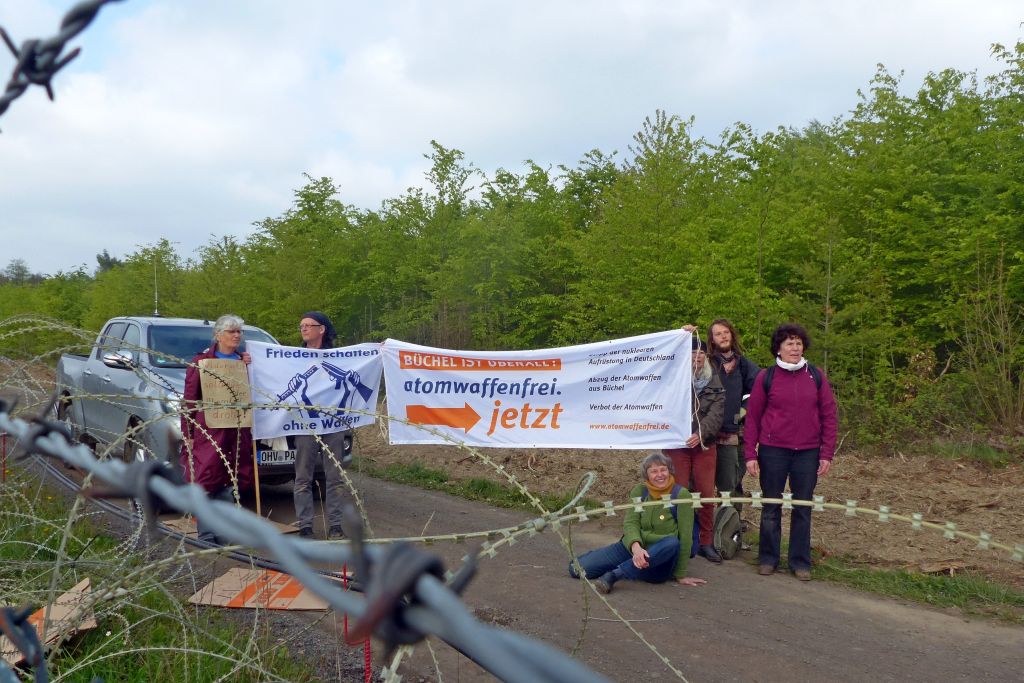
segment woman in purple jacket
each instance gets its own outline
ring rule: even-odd
[[[828,380],[820,370],[809,365],[803,355],[811,345],[806,331],[801,325],[785,324],[778,327],[772,335],[771,349],[776,358],[775,367],[771,369],[771,381],[767,381],[769,370],[762,370],[758,375],[749,399],[745,423],[745,461],[748,474],[759,478],[763,494],[766,498],[781,498],[788,480],[794,500],[811,500],[819,476],[824,476],[829,472],[835,449],[837,429],[836,403]],[[801,581],[811,580],[811,509],[807,506],[794,506],[791,518],[788,564],[790,571]],[[781,505],[765,503],[762,509],[758,574],[766,576],[774,573],[780,560],[781,534]]]
[[[242,493],[254,487],[254,471],[251,430],[247,427],[233,428],[212,428],[207,425],[205,412],[198,408],[203,398],[199,365],[201,360],[214,358],[240,360],[248,365],[252,361],[249,353],[240,350],[244,320],[234,315],[223,315],[215,321],[211,346],[194,357],[187,366],[181,417],[183,440],[180,457],[180,465],[186,481],[202,486],[209,497],[235,503],[235,486]],[[203,519],[197,518],[198,540],[214,543],[220,542]]]

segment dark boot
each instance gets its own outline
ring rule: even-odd
[[[613,571],[609,571],[594,581],[595,585],[600,592],[604,594],[609,594],[612,590],[614,585],[618,578]]]
[[[723,561],[721,556],[713,545],[707,544],[709,545],[700,545],[698,553],[699,554],[711,562],[718,564]]]

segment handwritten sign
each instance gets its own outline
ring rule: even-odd
[[[237,404],[249,404],[251,400],[251,391],[246,366],[241,360],[211,358],[199,361],[201,389],[204,401],[203,411],[207,425],[212,428],[228,428],[253,427],[252,407],[242,407]]]

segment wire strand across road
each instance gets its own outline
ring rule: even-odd
[[[155,524],[154,511],[161,505],[208,520],[216,534],[227,542],[267,550],[285,570],[336,610],[355,619],[353,638],[373,634],[382,640],[388,650],[419,641],[429,635],[439,637],[501,679],[509,681],[599,681],[604,679],[567,655],[527,637],[480,623],[471,615],[459,597],[475,571],[475,562],[469,561],[446,585],[441,560],[404,542],[378,547],[363,543],[360,523],[348,524],[352,544],[321,543],[280,534],[271,523],[227,502],[210,500],[200,486],[176,482],[172,473],[155,462],[98,461],[85,445],[73,445],[63,425],[41,417],[29,422],[10,415],[6,404],[0,400],[0,429],[16,437],[22,454],[36,453],[54,456],[91,474],[100,484],[85,492],[92,495],[133,497],[140,503],[150,524]],[[349,564],[364,580],[365,597],[344,590],[339,585],[318,574],[311,563]],[[10,618],[14,635],[13,627],[22,623]]]

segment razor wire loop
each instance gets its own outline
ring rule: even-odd
[[[577,496],[559,510],[509,528],[478,532],[397,538],[368,539],[363,542],[374,544],[388,544],[401,541],[424,543],[443,541],[463,542],[468,539],[484,537],[497,543],[484,543],[476,557],[495,557],[495,548],[502,545],[511,545],[517,537],[527,533],[531,537],[548,528],[556,530],[564,523],[589,521],[590,515],[576,507],[583,494],[596,477],[593,473],[587,473]],[[761,491],[752,491],[749,498],[730,498],[730,502],[741,503],[752,502],[754,507],[762,507],[762,503],[769,504],[811,507],[820,512],[828,509],[844,511],[847,517],[857,516],[857,512],[874,514],[880,523],[895,520],[909,523],[916,531],[926,527],[944,532],[943,536],[948,539],[959,537],[977,542],[983,540],[979,536],[959,530],[953,522],[938,524],[924,521],[920,512],[909,516],[893,514],[887,506],[881,506],[878,510],[858,507],[856,500],[847,500],[845,505],[825,502],[823,497],[816,495],[811,501],[795,500],[788,493],[781,498],[764,498]],[[724,497],[704,497],[691,493],[689,498],[668,501],[664,499],[646,500],[635,498],[629,503],[616,505],[611,501],[604,501],[595,513],[613,517],[617,510],[633,510],[638,512],[651,505],[687,504],[697,508],[705,504],[724,503]],[[51,430],[68,438],[64,423],[36,417],[30,427],[37,438]],[[990,550],[1002,550],[1010,553],[1013,559],[1018,561],[1024,547],[999,543],[986,534],[985,547]],[[142,499],[134,492],[120,494]],[[7,405],[0,401],[0,412]],[[44,415],[49,413],[48,407],[43,409]]]
[[[436,559],[417,557],[421,553],[410,545],[387,551],[375,545],[362,548],[358,564],[369,568],[370,574],[359,578],[380,583],[377,596],[399,597],[396,621],[388,620],[384,597],[378,597],[378,604],[356,596],[323,577],[312,567],[311,562],[352,563],[357,556],[347,544],[318,542],[282,536],[271,523],[236,505],[210,499],[198,484],[176,484],[164,476],[157,476],[141,462],[100,461],[83,445],[73,446],[61,424],[42,419],[33,423],[8,415],[8,404],[0,399],[0,428],[15,435],[26,455],[33,453],[52,455],[89,472],[101,482],[133,498],[144,498],[146,489],[178,510],[205,518],[217,536],[231,542],[269,550],[287,572],[336,610],[360,620],[369,615],[368,625],[381,614],[375,633],[383,638],[416,636],[417,641],[434,634],[504,681],[567,681],[584,683],[606,680],[565,654],[532,639],[483,624],[474,618],[451,587],[464,588],[472,572],[462,570],[448,586],[440,579],[444,572]],[[406,571],[402,565],[415,565],[417,572]],[[135,474],[144,468],[151,473],[148,477]],[[386,631],[397,623],[400,628],[392,633]],[[389,577],[396,585],[385,584]]]
[[[376,562],[365,562],[371,569],[364,587],[367,605],[363,615],[355,623],[349,632],[350,644],[360,642],[374,633],[383,640],[385,646],[384,657],[388,658],[397,646],[416,643],[423,637],[417,630],[409,627],[401,618],[402,608],[416,604],[412,591],[421,575],[431,574],[440,580],[444,579],[445,570],[441,559],[434,555],[421,552],[408,543],[396,543],[385,548]]]
[[[75,48],[65,55],[60,56],[68,42],[87,27],[96,16],[103,5],[119,0],[87,0],[77,4],[68,11],[61,22],[60,31],[52,37],[45,39],[30,39],[23,42],[21,48],[17,48],[7,32],[0,26],[0,35],[15,58],[16,63],[4,93],[0,98],[0,116],[4,113],[13,101],[22,95],[30,85],[38,85],[44,87],[50,100],[55,100],[51,82],[57,72],[79,55],[80,48]]]
[[[134,497],[136,503],[142,511],[146,529],[151,534],[155,533],[159,511],[163,508],[173,507],[171,503],[155,493],[146,483],[152,478],[161,477],[176,485],[182,485],[183,481],[178,471],[158,461],[150,460],[130,464],[125,474],[129,480],[126,490],[140,495]],[[125,492],[115,487],[92,486],[81,491],[83,495],[93,498],[110,498],[123,497]]]
[[[34,669],[34,680],[38,682],[48,681],[48,677],[43,656],[43,649],[35,626],[28,620],[33,611],[32,607],[5,607],[0,609],[0,631],[24,656],[29,665]],[[15,682],[19,680],[2,659],[0,659],[0,683]]]

